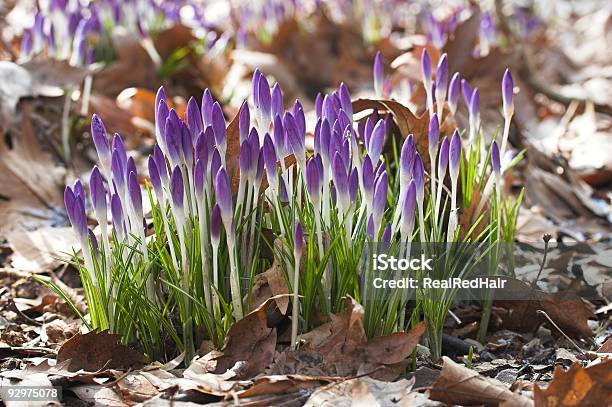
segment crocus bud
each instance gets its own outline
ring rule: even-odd
[[[429,151],[430,155],[434,156],[438,146],[439,132],[439,125],[437,113],[434,113],[431,118],[429,123],[428,140]]]
[[[370,215],[366,227],[366,236],[370,241],[374,240],[375,236],[375,231],[374,220],[373,215]]]
[[[476,119],[479,115],[479,108],[480,104],[479,91],[476,87],[473,92],[470,100],[469,109],[469,113],[470,117],[472,117]]]
[[[450,142],[449,155],[449,171],[451,178],[455,180],[458,179],[461,157],[461,141],[459,133],[456,129],[453,134]]]
[[[375,186],[373,199],[372,212],[374,216],[375,222],[375,227],[378,228],[384,212],[385,207],[387,202],[388,184],[388,176],[385,170],[377,180]]]
[[[256,110],[256,114],[259,114],[259,104],[260,106],[259,97],[259,81],[262,75],[260,70],[258,68],[254,71],[252,79],[252,90],[254,105]]]
[[[273,133],[274,146],[278,155],[281,160],[285,157],[287,152],[285,148],[286,140],[285,141],[286,136],[282,119],[282,116],[275,116],[274,120]]]
[[[240,148],[239,157],[240,175],[245,176],[251,172],[254,164],[257,164],[252,162],[252,157],[253,157],[250,143],[248,139],[247,139],[242,142]],[[242,181],[244,182],[244,178]]]
[[[111,160],[111,151],[105,127],[102,121],[98,115],[94,114],[92,117],[91,126],[91,133],[98,156],[103,169],[107,175],[110,174]]]
[[[301,257],[303,249],[303,241],[304,237],[303,230],[301,223],[298,221],[295,226],[294,231],[293,239],[294,247],[294,254],[296,259],[299,259]]]
[[[272,119],[278,116],[282,117],[284,109],[283,98],[283,94],[279,84],[277,82],[272,89],[271,100],[271,109]]]
[[[222,165],[221,157],[219,152],[217,148],[214,148],[211,161],[210,169],[210,173],[213,178],[213,182],[216,174],[218,172]]]
[[[448,60],[447,55],[445,52],[441,57],[438,64],[436,74],[436,78],[435,82],[436,88],[435,96],[437,100],[444,100],[446,96],[448,81]]]
[[[91,229],[89,227],[88,232],[88,236],[92,246],[94,258],[99,256],[99,247],[97,239],[95,235]]]
[[[101,223],[105,223],[107,214],[106,193],[102,176],[97,166],[94,166],[90,178],[89,186],[91,199],[96,216],[97,220]]]
[[[305,141],[301,135],[299,131],[298,126],[294,117],[292,114],[287,112],[284,117],[284,122],[283,122],[288,141],[292,151],[298,160],[305,160],[305,151],[304,147]]]
[[[120,153],[116,150],[112,152],[111,169],[111,174],[112,180],[115,186],[119,191],[123,190],[125,183],[125,167],[122,162],[120,157]]]
[[[149,155],[148,161],[148,165],[149,177],[155,193],[160,200],[163,193],[161,179],[157,165],[153,157]]]
[[[414,226],[415,220],[416,198],[416,185],[414,181],[415,180],[411,180],[405,193],[402,209],[400,232],[403,239],[410,239]]]
[[[157,107],[155,115],[155,119],[156,137],[157,142],[165,149],[165,142],[166,136],[165,134],[166,122],[170,111],[166,103],[164,95],[164,99],[160,100]]]
[[[126,151],[125,146],[121,137],[119,134],[115,133],[112,142],[112,151],[113,155],[116,152],[121,162],[122,167],[126,168],[125,167],[127,163],[127,155]]]
[[[349,198],[350,202],[356,205],[358,191],[359,187],[359,178],[357,168],[353,168],[350,173],[348,180]]]
[[[183,208],[183,204],[184,186],[182,174],[180,167],[178,165],[173,169],[170,181],[170,190],[173,204],[176,209],[180,210]]]
[[[465,102],[469,109],[470,104],[472,95],[473,93],[472,89],[469,83],[466,79],[462,79],[461,81],[462,95]]]
[[[414,162],[416,151],[414,144],[414,139],[412,134],[409,134],[405,140],[402,147],[400,158],[400,178],[406,182],[411,178]]]
[[[292,114],[295,120],[297,127],[298,133],[303,140],[305,138],[306,130],[305,116],[303,108],[299,100],[296,100],[292,109]]]
[[[248,136],[250,131],[250,112],[248,104],[245,100],[241,106],[239,113],[239,135],[241,144]]]
[[[514,112],[513,95],[513,91],[514,85],[512,76],[510,70],[506,69],[503,76],[502,83],[502,93],[503,109],[504,115],[507,121],[512,116]]]
[[[263,126],[263,130],[267,130],[270,122],[271,112],[271,96],[269,84],[266,77],[262,74],[258,82],[258,93],[259,91],[258,100],[259,104],[255,106],[259,111],[262,121],[261,126]]]
[[[368,148],[368,154],[370,157],[374,166],[376,166],[379,160],[384,144],[384,140],[386,132],[386,126],[384,120],[380,119],[372,131]]]
[[[202,131],[202,124],[201,113],[197,103],[195,99],[191,97],[188,102],[186,112],[186,117],[188,126],[192,139],[195,139],[198,134]]]
[[[166,185],[168,181],[168,174],[166,160],[164,155],[160,147],[156,143],[153,147],[153,159],[155,162],[161,181],[162,185]]]
[[[339,87],[338,92],[342,108],[342,109],[347,115],[351,120],[353,116],[353,112],[351,98],[348,90],[343,81]]]
[[[348,183],[348,175],[346,171],[346,166],[339,152],[336,152],[332,163],[332,175],[337,192],[339,196],[340,205],[342,210],[346,210],[348,205],[349,198]]]
[[[371,200],[373,195],[375,179],[374,176],[374,169],[370,158],[366,155],[364,158],[362,165],[362,173],[361,171],[362,178],[361,183],[365,197],[367,203],[369,204]]]
[[[316,115],[318,119],[322,118],[323,102],[323,96],[320,94],[322,93],[317,93],[317,95],[315,99],[315,107]]]
[[[456,72],[451,79],[448,92],[448,103],[450,110],[453,115],[456,113],[460,92],[460,85],[461,80],[458,72]]]
[[[212,107],[211,119],[212,121],[211,125],[214,133],[215,141],[217,147],[220,151],[220,153],[224,154],[227,143],[226,136],[226,124],[222,109],[218,102],[215,102]]]
[[[221,231],[222,218],[221,217],[221,212],[218,204],[215,204],[212,209],[210,217],[210,228],[211,240],[214,247],[218,247],[220,239]]]
[[[139,219],[143,217],[142,195],[140,185],[138,184],[137,177],[135,172],[131,171],[128,176],[128,191],[130,200],[133,208],[136,215]]]
[[[495,177],[499,180],[501,177],[501,168],[500,151],[498,145],[496,141],[493,141],[492,145],[491,146],[491,162],[495,175]]]
[[[431,89],[432,79],[432,67],[430,58],[428,52],[426,48],[424,48],[421,57],[421,66],[422,80],[424,85],[427,90]]]
[[[318,166],[314,157],[313,157],[308,160],[306,167],[306,184],[310,197],[316,207],[319,201],[321,192],[321,188],[320,177],[318,171]]]
[[[73,186],[73,190],[76,197],[82,200],[85,205],[86,200],[86,196],[85,193],[84,188],[80,180],[81,179],[77,179],[74,184]]]
[[[124,214],[122,204],[119,195],[113,194],[110,201],[112,220],[114,230],[120,240],[123,240],[125,232],[125,227]]]
[[[373,69],[374,87],[375,93],[377,97],[382,98],[383,96],[384,71],[381,53],[377,52],[374,60]]]
[[[424,181],[425,179],[424,174],[424,167],[422,159],[419,153],[416,153],[413,171],[413,175],[417,191],[417,197],[418,201],[422,203],[424,198]]]
[[[277,157],[275,148],[271,138],[267,132],[264,138],[263,149],[263,156],[265,164],[266,170],[267,175],[270,186],[274,189],[276,188],[278,183],[277,166]]]
[[[179,121],[179,126],[181,133],[181,152],[184,163],[185,163],[189,169],[193,166],[193,142],[191,134],[186,124],[185,125],[183,121]]]
[[[64,202],[67,214],[73,228],[79,238],[84,239],[87,235],[87,218],[85,212],[84,202],[80,197],[76,196],[71,188],[67,186],[64,193]]]
[[[384,250],[388,250],[392,235],[392,230],[391,223],[387,222],[383,231],[383,233],[381,237],[381,242],[384,248]]]
[[[448,163],[449,155],[449,151],[450,143],[447,137],[444,137],[441,143],[440,148],[438,164],[438,176],[441,180],[444,178]]]
[[[202,106],[201,111],[204,128],[212,125],[212,108],[214,103],[215,103],[211,93],[207,87],[203,93],[202,102]]]
[[[198,159],[194,167],[194,186],[195,190],[196,198],[199,202],[203,201],[204,194],[204,190],[206,175],[206,163]]]
[[[222,218],[227,230],[233,219],[233,211],[232,192],[228,176],[226,169],[222,167],[217,173],[215,180],[215,186],[216,200],[221,212]]]

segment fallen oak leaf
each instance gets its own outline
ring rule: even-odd
[[[244,398],[262,395],[277,394],[290,394],[320,387],[326,384],[341,380],[340,378],[332,377],[315,376],[293,375],[268,375],[255,378],[253,386],[249,388],[237,393],[239,398]]]
[[[316,376],[340,376],[344,377],[362,374],[389,381],[398,377],[405,361],[409,356],[418,343],[425,329],[425,322],[420,323],[412,331],[396,333],[388,336],[376,337],[368,340],[363,325],[363,307],[348,297],[346,310],[340,314],[332,314],[330,321],[301,336],[304,343],[298,350],[287,349],[277,357],[270,369],[270,373],[279,374],[304,374]]]
[[[316,390],[310,397],[304,406],[308,407],[336,405],[367,406],[391,406],[395,405],[407,395],[411,390],[414,384],[414,379],[409,380],[403,379],[396,382],[390,383],[373,379],[369,377],[363,377],[343,381],[339,383],[334,383]]]
[[[278,263],[274,262],[268,270],[255,276],[253,286],[251,297],[252,299],[252,305],[255,309],[265,302],[269,298],[274,297],[278,308],[281,314],[285,315],[289,305],[289,288],[284,274]]]
[[[574,363],[568,371],[563,371],[562,367],[557,366],[554,371],[552,380],[547,388],[544,390],[537,385],[534,386],[534,399],[536,407],[542,407],[546,406],[555,407],[584,406],[607,406],[612,405],[612,359],[604,359],[601,363],[585,368],[578,363]]]
[[[268,312],[274,302],[271,298],[243,318],[232,325],[227,333],[224,344],[220,352],[214,351],[200,359],[196,359],[194,363],[201,359],[206,360],[208,365],[214,361],[214,373],[223,373],[235,366],[239,362],[243,363],[236,374],[236,379],[251,378],[262,372],[273,360],[275,352],[277,333],[275,327],[268,327]]]
[[[487,378],[468,368],[454,362],[449,358],[443,355],[443,367],[440,375],[428,391],[428,395],[430,399],[454,405],[464,405],[468,406],[475,405],[514,407],[525,406],[533,406],[533,402],[526,397],[512,392],[502,383],[494,379]]]
[[[85,334],[78,333],[63,344],[58,351],[57,359],[58,363],[68,360],[70,360],[69,371],[75,371],[82,370],[92,372],[97,371],[103,368],[112,369],[124,369],[143,366],[148,362],[147,358],[141,353],[124,345],[120,344],[120,336],[106,331],[97,332],[92,331]]]

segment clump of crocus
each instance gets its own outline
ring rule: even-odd
[[[203,332],[219,346],[229,325],[252,310],[250,279],[272,265],[259,257],[262,227],[270,230],[274,238],[264,243],[270,245],[293,293],[291,344],[295,347],[300,329],[310,329],[314,312],[328,314],[342,309],[346,294],[360,299],[366,308],[365,327],[369,335],[407,329],[407,296],[397,294],[387,301],[385,294],[370,287],[372,275],[362,269],[365,243],[381,242],[381,247],[409,256],[413,242],[453,242],[461,236],[459,190],[476,164],[466,156],[459,130],[443,135],[438,118],[447,95],[444,62],[440,64],[436,91],[430,94],[439,111],[430,115],[428,152],[418,150],[415,135],[404,135],[398,166],[382,154],[393,127],[381,111],[355,123],[349,91],[344,84],[330,94],[318,96],[315,104],[314,151],[306,151],[306,123],[304,109],[298,100],[285,109],[279,84],[272,85],[260,70],[253,75],[253,104],[243,103],[232,125],[228,125],[221,105],[205,90],[201,104],[192,99],[188,103],[185,120],[167,105],[165,91],[160,89],[156,97],[155,134],[157,142],[148,161],[149,181],[145,186],[150,198],[151,214],[145,213],[135,160],[128,156],[119,134],[110,141],[100,117],[92,118],[92,132],[101,167],[93,169],[89,187],[102,244],[95,243],[87,229],[85,195],[81,182],[66,190],[66,208],[81,245],[84,259],[83,278],[100,284],[101,291],[88,290],[88,304],[97,310],[93,328],[110,327],[130,340],[140,340],[153,315],[189,358],[195,350],[196,333]],[[126,279],[137,288],[131,290],[135,311],[129,316],[142,331],[123,331],[128,315],[119,307],[107,307],[123,294],[116,285]],[[492,173],[500,184],[501,165],[496,143],[491,153]],[[457,101],[459,78],[454,75],[449,96]],[[154,235],[146,237],[144,221],[153,223]],[[151,346],[163,347],[163,340],[153,337]],[[180,338],[172,330],[178,322],[183,330]],[[434,307],[424,307],[428,321]],[[447,172],[450,178],[450,191],[445,187]],[[428,173],[422,157],[429,157]],[[439,346],[439,339],[432,339],[432,346]],[[435,310],[446,315],[447,308]],[[426,295],[417,297],[426,304]],[[431,335],[439,335],[436,325]]]

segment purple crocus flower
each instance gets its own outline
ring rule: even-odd
[[[112,180],[116,188],[120,191],[124,190],[126,176],[125,178],[126,171],[121,159],[118,150],[114,150],[112,154],[111,165],[111,172]]]
[[[100,223],[105,223],[107,214],[106,196],[106,192],[102,176],[98,167],[94,165],[90,178],[89,186],[91,199],[96,216],[96,217]]]
[[[364,194],[366,198],[366,202],[370,202],[373,195],[375,179],[374,174],[374,170],[371,159],[366,155],[364,158],[362,165],[362,186]]]
[[[112,159],[110,147],[105,127],[102,121],[98,115],[94,114],[92,117],[91,130],[92,137],[101,165],[107,176],[110,174],[111,160]]]
[[[87,219],[83,199],[75,194],[71,188],[67,186],[64,193],[64,202],[67,214],[72,226],[78,237],[83,240],[87,237]]]
[[[416,192],[416,184],[414,180],[411,180],[405,193],[402,208],[402,222],[400,227],[402,238],[406,239],[409,238],[408,234],[411,234],[414,227],[415,220],[416,200],[417,199]]]
[[[195,139],[202,130],[202,124],[201,113],[197,103],[195,99],[191,97],[188,102],[186,112],[186,117],[188,125],[192,139]]]
[[[277,82],[272,89],[271,100],[271,109],[272,119],[274,120],[275,117],[280,116],[282,117],[284,109],[283,98],[283,94],[279,84]]]
[[[438,176],[440,180],[443,180],[445,175],[448,163],[449,157],[449,151],[450,143],[447,137],[444,137],[441,143],[440,148],[438,164]]]
[[[500,151],[498,145],[496,141],[493,141],[492,145],[491,146],[491,162],[495,175],[495,177],[499,180],[501,177],[501,168]]]
[[[127,166],[127,155],[126,151],[125,146],[122,139],[119,134],[115,133],[112,142],[112,151],[113,155],[116,152],[120,160],[123,167]]]
[[[424,183],[425,179],[424,172],[424,167],[422,159],[419,153],[416,153],[413,171],[413,175],[417,190],[417,197],[418,201],[422,203],[424,198]]]
[[[337,192],[339,196],[340,205],[342,210],[346,210],[348,205],[349,200],[349,196],[348,175],[346,169],[346,165],[339,152],[336,152],[333,159],[332,164],[332,175]]]
[[[449,155],[449,169],[450,175],[452,179],[457,179],[459,174],[460,163],[461,157],[461,141],[459,133],[456,129],[453,134],[450,142]]]
[[[466,79],[461,79],[461,85],[462,95],[465,102],[468,107],[469,108],[473,92],[471,87],[469,83]]]
[[[256,107],[260,116],[262,121],[261,125],[264,131],[268,128],[271,116],[271,98],[270,87],[266,77],[262,74],[259,79],[258,84],[258,95]]]
[[[384,250],[388,250],[391,241],[392,235],[392,229],[391,224],[387,222],[383,231],[381,238],[381,242]]]
[[[359,177],[358,173],[357,168],[353,168],[350,173],[348,181],[349,196],[350,202],[354,204],[355,203],[357,202],[357,197],[359,186]]]
[[[239,113],[239,134],[241,143],[248,137],[250,130],[250,112],[248,104],[245,100],[241,106]]]
[[[128,191],[130,200],[135,213],[140,220],[143,216],[142,196],[140,185],[138,184],[136,172],[131,171],[128,176]]]
[[[380,177],[376,181],[374,191],[372,207],[372,213],[374,216],[376,230],[378,230],[384,211],[387,202],[388,184],[388,177],[386,171],[383,171]]]
[[[199,202],[203,202],[204,193],[204,189],[206,174],[206,163],[199,159],[198,159],[194,167],[194,186],[195,190],[196,198]]]
[[[411,178],[414,162],[416,151],[414,144],[414,139],[412,134],[409,134],[405,140],[402,147],[400,158],[400,177],[407,182]]]
[[[170,190],[173,204],[175,208],[179,211],[183,209],[184,201],[184,186],[182,173],[180,168],[177,164],[173,169],[170,182]]]
[[[448,102],[450,110],[453,115],[456,113],[460,92],[460,85],[461,80],[460,75],[457,71],[451,79],[448,92]]]
[[[245,139],[242,143],[240,147],[239,156],[239,161],[240,173],[245,175],[251,173],[255,164],[252,160],[253,156],[251,149],[251,145],[249,140]]]
[[[432,81],[432,69],[431,60],[429,56],[428,52],[426,48],[424,48],[421,57],[421,67],[422,79],[425,89],[431,89]]]
[[[284,116],[284,121],[283,123],[289,145],[293,153],[298,160],[303,160],[305,164],[305,153],[304,146],[305,142],[304,138],[300,132],[298,125],[294,117],[291,113],[287,112]]]
[[[375,93],[377,97],[382,98],[383,96],[384,69],[381,53],[377,52],[374,60],[373,69],[374,87]]]
[[[125,224],[123,207],[119,195],[113,194],[110,202],[113,227],[119,239],[123,240],[125,233]]]
[[[439,126],[438,117],[437,113],[434,113],[430,120],[429,124],[428,139],[429,153],[431,156],[435,156],[437,149],[438,145],[439,133]]]
[[[322,118],[323,104],[323,96],[320,94],[322,93],[317,93],[317,95],[315,99],[315,109],[317,118],[320,119]]]
[[[148,167],[149,177],[155,193],[160,200],[163,196],[162,183],[159,170],[153,156],[148,156]]]
[[[155,144],[153,147],[153,159],[155,163],[160,176],[161,181],[163,185],[166,185],[168,181],[168,174],[166,160],[164,155],[159,145]]]
[[[385,121],[381,119],[377,123],[372,132],[369,143],[368,148],[368,154],[372,160],[373,166],[377,165],[384,145],[384,140],[386,132],[386,126]]]
[[[436,74],[436,81],[435,79],[436,90],[435,94],[436,100],[443,102],[446,97],[447,88],[448,82],[448,58],[445,52],[441,57],[438,64]]]
[[[270,186],[274,189],[278,186],[277,159],[276,150],[270,137],[268,133],[264,136],[263,151],[263,156],[267,175]]]
[[[203,94],[201,111],[204,127],[212,126],[212,109],[215,102],[209,89],[207,87]]]
[[[233,219],[233,211],[232,192],[228,175],[224,167],[222,167],[217,173],[215,179],[215,188],[216,200],[221,212],[222,219],[227,228],[231,223]]]
[[[218,247],[221,233],[221,225],[222,223],[221,212],[218,204],[215,204],[212,209],[211,213],[210,224],[210,228],[211,240],[214,247]]]
[[[373,241],[375,237],[375,228],[373,215],[370,215],[366,227],[366,237],[371,241]]]
[[[211,119],[212,121],[211,125],[213,130],[214,135],[217,148],[219,147],[220,153],[225,153],[226,143],[227,145],[226,134],[226,124],[224,115],[220,105],[218,102],[215,102],[212,107]]]
[[[306,126],[304,110],[299,100],[296,100],[292,110],[292,114],[296,122],[298,133],[303,140],[306,132]]]
[[[506,69],[503,76],[502,83],[502,93],[503,109],[504,115],[507,121],[512,116],[514,112],[513,95],[513,91],[514,85],[512,76],[510,70]]]
[[[274,144],[276,149],[279,159],[283,160],[287,154],[286,147],[287,142],[286,141],[286,136],[283,123],[282,116],[275,116],[274,120],[273,133]]]
[[[353,115],[353,112],[351,98],[348,89],[343,81],[339,86],[338,93],[341,104],[342,110],[346,113],[348,117],[352,119]]]
[[[315,207],[317,206],[320,198],[321,192],[321,177],[319,171],[318,165],[315,157],[311,157],[308,161],[306,165],[306,185],[311,199],[315,205]]]
[[[219,170],[221,168],[222,164],[221,156],[217,148],[214,148],[212,155],[211,163],[210,168],[210,173],[212,177],[215,177],[215,176]],[[214,178],[213,179],[214,182]]]
[[[479,109],[480,103],[479,92],[478,88],[475,88],[472,94],[469,105],[469,115],[475,119],[479,116]]]

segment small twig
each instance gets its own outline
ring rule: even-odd
[[[538,313],[543,314],[552,325],[570,342],[582,355],[586,355],[586,352],[579,347],[569,336],[564,333],[561,329],[549,316],[545,311],[541,310],[537,310]]]
[[[537,289],[537,283],[539,280],[545,266],[549,247],[549,242],[551,238],[551,234],[544,234],[542,238],[545,244],[543,257],[541,265],[535,280],[532,283],[532,287],[533,289]]]

